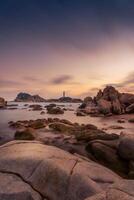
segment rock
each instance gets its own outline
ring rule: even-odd
[[[128,122],[133,123],[134,123],[134,118],[130,119],[129,118]]]
[[[133,190],[134,186],[134,181],[130,180],[120,180],[110,186],[105,192],[102,192],[96,195],[94,195],[91,197],[84,199],[87,200],[133,200],[134,198],[134,194]]]
[[[85,116],[85,114],[83,112],[77,111],[76,116]]]
[[[129,113],[134,113],[134,103],[130,105],[126,108],[126,112]]]
[[[40,129],[46,127],[46,122],[45,121],[41,119],[36,119],[38,120],[30,121],[29,121],[27,126],[32,128],[35,129]]]
[[[122,109],[123,109],[118,99],[114,99],[116,100],[112,101],[112,113],[115,114],[122,114],[123,113]]]
[[[116,121],[119,123],[125,123],[125,120],[124,119],[120,119]]]
[[[112,111],[112,106],[111,102],[104,99],[100,99],[98,102],[98,111],[103,114],[105,115],[111,113]]]
[[[93,101],[92,97],[87,97],[85,98],[84,99],[84,103],[86,103],[93,102]]]
[[[55,107],[57,108],[53,107],[51,108],[47,108],[47,113],[50,114],[64,114],[64,110],[59,107]]]
[[[134,94],[126,93],[122,93],[120,96],[120,102],[126,106],[126,107],[134,103]]]
[[[134,161],[132,159],[129,163],[129,174],[128,174],[130,179],[134,179]]]
[[[32,104],[34,105],[30,105],[29,108],[32,108],[33,111],[38,111],[42,110],[42,106],[38,104]]]
[[[39,114],[44,115],[45,113],[45,111],[43,111]]]
[[[46,105],[45,108],[48,109],[56,107],[56,104],[52,103],[53,104]]]
[[[122,136],[120,140],[119,148],[118,149],[118,153],[121,158],[128,160],[134,160],[134,136],[132,135],[125,135],[127,136]]]
[[[28,128],[27,128],[23,130],[16,131],[14,138],[16,140],[34,140],[35,138],[35,134],[33,130],[34,129]]]
[[[49,127],[55,131],[58,132],[65,134],[73,134],[74,128],[74,126],[60,122],[56,122],[49,124]]]
[[[85,109],[87,105],[84,101],[79,107],[79,109]]]
[[[17,175],[13,174],[0,172],[0,200],[42,200],[42,198],[40,194],[35,190],[27,183]]]
[[[75,134],[78,141],[83,141],[87,142],[98,139],[103,140],[114,140],[119,138],[120,137],[116,134],[108,134],[101,130],[97,129],[98,130],[91,129],[89,130],[84,130],[86,131],[82,130],[78,132],[77,130],[77,134]]]
[[[124,129],[124,127],[117,125],[112,125],[107,128],[112,129],[116,129],[120,130]]]
[[[98,161],[105,166],[106,166],[114,171],[120,175],[125,177],[128,172],[128,167],[126,163],[127,162],[125,162],[118,157],[120,156],[118,156],[115,148],[112,148],[107,145],[102,140],[102,144],[101,141],[94,141],[90,143],[89,143],[86,148],[86,149],[90,154],[92,151],[92,154],[96,159]]]
[[[28,199],[35,199],[38,200],[38,196],[43,198],[40,199],[63,200],[83,200],[94,195],[101,193],[112,184],[120,180],[121,178],[110,170],[92,161],[87,161],[75,156],[68,153],[55,147],[44,145],[38,142],[15,141],[6,144],[0,147],[0,173],[14,175],[18,177],[31,188],[38,193],[37,199],[34,196],[31,198],[29,197]],[[4,193],[9,195],[7,200],[13,199],[8,190],[9,186],[5,181],[4,189]],[[18,186],[11,179],[10,186],[14,183],[14,188],[10,187],[10,189],[15,191],[16,187],[19,187],[19,180],[18,182]],[[33,195],[29,192],[25,193],[20,194],[27,195]],[[1,186],[3,183],[3,179],[0,179]],[[15,196],[17,200],[21,200],[21,198]],[[30,191],[26,187],[25,191]],[[28,198],[24,196],[23,200]],[[20,188],[21,191],[21,185]]]
[[[38,95],[31,95],[27,93],[19,93],[15,99],[16,102],[45,102],[46,100]]]
[[[5,108],[7,104],[7,103],[4,98],[0,97],[0,108]]]

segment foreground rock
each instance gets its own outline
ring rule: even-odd
[[[122,133],[121,135],[113,134],[109,134],[99,129],[95,126],[91,124],[84,124],[80,125],[76,123],[72,123],[66,120],[55,118],[49,118],[47,119],[43,119],[24,121],[19,121],[15,123],[10,122],[10,126],[18,130],[15,135],[15,139],[26,140],[36,140],[41,141],[45,144],[52,145],[74,154],[76,153],[82,156],[84,156],[93,160],[111,169],[121,176],[125,178],[129,178],[134,179],[134,135],[125,135]],[[118,126],[116,127],[112,127],[110,128],[119,129],[123,127]]]
[[[5,108],[7,104],[7,103],[4,98],[0,97],[0,108]]]
[[[134,136],[132,135],[120,135],[118,139],[114,140],[94,140],[88,143],[88,144],[86,147],[87,152],[89,152],[89,154],[92,154],[98,162],[104,165],[113,170],[117,173],[124,177],[132,179],[134,178]]]
[[[134,181],[126,180],[121,180],[117,182],[109,187],[106,191],[96,195],[92,197],[87,198],[86,200],[133,200],[134,198]]]
[[[36,136],[33,129],[29,128],[19,131],[16,131],[15,136],[14,135],[15,140],[35,140]]]
[[[126,187],[125,187],[127,183],[118,176],[114,173],[108,169],[97,164],[90,160],[88,161],[68,153],[55,147],[44,145],[38,142],[36,142],[14,141],[0,147],[0,200],[6,199],[7,200],[15,199],[16,200],[39,200],[37,199],[46,200],[84,200],[87,198],[91,199],[104,192],[104,193],[112,187],[116,187],[111,184],[118,184],[122,180],[122,185],[120,184],[123,192],[127,191]],[[132,180],[128,193],[129,193],[133,196],[132,186],[134,184]]]

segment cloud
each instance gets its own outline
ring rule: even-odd
[[[111,85],[115,87],[121,88],[126,87],[130,87],[130,85],[134,85],[134,72],[132,72],[128,74],[123,80],[118,83],[112,83],[103,85],[104,87],[108,85]]]
[[[54,84],[65,84],[69,82],[70,80],[72,83],[73,77],[69,75],[62,75],[60,76],[59,76],[51,80],[51,83]]]
[[[4,80],[0,80],[0,88],[4,88],[9,87],[10,88],[24,85],[25,84],[18,81],[6,80],[2,79]]]
[[[96,96],[96,95],[100,88],[93,87],[95,88],[92,88],[87,91],[80,94],[80,95],[78,96],[83,98],[91,96],[92,97]]]

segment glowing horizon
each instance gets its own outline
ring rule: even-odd
[[[52,98],[59,97],[65,89],[68,96],[79,97],[91,96],[95,95],[98,89],[103,87],[108,84],[113,85],[120,91],[134,93],[134,58],[133,54],[134,48],[134,39],[133,13],[130,9],[129,4],[134,9],[134,3],[130,0],[129,2],[116,0],[109,5],[106,0],[101,4],[97,1],[84,1],[80,0],[76,1],[64,1],[52,0],[51,4],[47,1],[43,2],[40,0],[38,3],[34,0],[32,4],[28,1],[24,1],[24,3],[18,4],[16,0],[11,3],[7,0],[7,3],[1,2],[1,18],[0,22],[1,28],[0,43],[1,41],[0,52],[0,96],[4,97],[8,100],[14,99],[18,92],[27,92],[33,94],[38,94],[46,98]],[[15,10],[15,6],[18,7],[19,11]]]

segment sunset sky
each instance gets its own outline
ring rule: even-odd
[[[62,95],[62,91],[65,90],[68,96],[79,97],[83,97],[96,94],[98,88],[102,88],[106,85],[114,85],[119,91],[128,92],[134,92],[134,0],[0,0],[0,96],[13,100],[18,92],[27,92],[33,94],[38,94],[46,98],[58,97]]]

